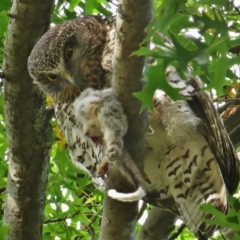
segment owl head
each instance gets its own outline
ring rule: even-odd
[[[34,47],[28,59],[28,67],[30,75],[34,81],[43,91],[52,96],[55,100],[64,99],[69,100],[70,95],[85,89],[86,87],[101,88],[101,82],[104,71],[101,65],[102,52],[105,44],[106,33],[108,29],[99,16],[91,16],[67,21],[51,29],[43,35]]]

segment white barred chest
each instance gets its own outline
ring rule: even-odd
[[[94,182],[98,187],[102,187],[104,183],[102,179],[94,177],[95,173],[99,166],[103,158],[104,153],[104,149],[103,145],[99,144],[97,138],[95,143],[92,139],[88,137],[84,131],[84,127],[80,120],[76,118],[76,114],[73,112],[75,111],[73,102],[70,104],[66,103],[64,104],[57,104],[54,106],[57,120],[60,126],[63,133],[68,146],[70,156],[72,161],[76,166],[89,174],[92,178]]]

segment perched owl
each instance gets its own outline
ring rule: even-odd
[[[198,79],[190,77],[184,82],[179,76],[174,68],[170,66],[167,70],[166,75],[169,82],[173,87],[178,88],[181,94],[186,97],[187,101],[174,101],[161,90],[156,91],[153,98],[154,110],[149,113],[149,130],[146,134],[146,156],[144,162],[144,170],[149,177],[152,184],[157,191],[157,196],[146,195],[144,199],[150,203],[163,208],[179,215],[190,230],[203,236],[210,236],[216,227],[207,225],[200,220],[204,218],[212,218],[212,216],[200,211],[200,204],[210,202],[225,214],[229,208],[226,193],[233,194],[239,183],[238,161],[234,148],[220,118],[209,97],[205,92],[199,92],[201,85]],[[76,113],[68,112],[68,108],[76,103],[82,91],[90,86],[97,91],[111,86],[112,66],[111,62],[113,53],[115,23],[113,18],[105,19],[98,16],[90,16],[65,22],[48,31],[35,46],[29,58],[28,65],[30,74],[43,90],[53,97],[56,115],[63,113],[62,126],[68,121],[70,126],[72,125],[70,118],[76,119]],[[113,199],[123,200],[123,195],[111,191]],[[63,130],[67,136],[69,130]],[[78,139],[79,136],[75,136],[77,143]],[[92,150],[96,152],[95,146]]]
[[[153,200],[154,204],[159,206],[181,216],[189,230],[196,234],[203,239],[210,237],[217,228],[214,226],[205,224],[201,219],[213,217],[211,215],[201,211],[201,204],[210,203],[223,213],[227,213],[229,209],[229,204],[227,198],[228,193],[233,194],[238,186],[239,181],[238,160],[236,153],[217,111],[214,107],[209,96],[204,92],[199,92],[201,84],[197,78],[191,78],[186,81],[182,80],[173,66],[167,68],[166,75],[169,82],[173,87],[179,89],[180,94],[188,99],[186,101],[180,100],[174,101],[161,90],[156,90],[153,98],[154,110],[149,113],[149,123],[152,128],[146,138],[147,144],[146,159],[144,163],[144,169],[149,176],[154,188],[159,191],[159,197]]]
[[[149,188],[153,195],[153,191],[147,184],[143,176],[129,156],[123,157],[123,163],[116,160],[124,153],[123,138],[127,130],[127,119],[120,104],[114,95],[112,89],[107,88],[110,84],[109,72],[103,69],[101,63],[101,52],[104,50],[107,56],[109,48],[105,46],[105,42],[112,23],[111,19],[106,19],[96,16],[82,19],[76,19],[65,23],[54,28],[43,36],[36,45],[29,58],[29,71],[36,84],[47,94],[53,98],[55,115],[67,142],[71,159],[75,165],[90,175],[93,181],[98,188],[103,189],[104,185],[104,181],[100,177],[104,175],[110,162],[116,162],[119,169],[132,183],[138,187],[136,191],[128,194],[120,193],[113,189],[109,189],[109,196],[121,196],[121,201],[137,201],[147,194]],[[125,175],[130,172],[133,177]],[[49,49],[43,49],[44,45]],[[55,38],[61,41],[54,41]],[[38,63],[46,64],[44,66]],[[131,166],[131,169],[125,170]],[[57,51],[60,55],[56,55]]]

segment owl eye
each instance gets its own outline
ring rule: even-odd
[[[68,61],[72,56],[73,54],[73,47],[72,46],[68,46],[70,47],[66,48],[65,52],[65,56]]]
[[[48,80],[52,82],[56,82],[57,80],[57,75],[53,74],[48,74],[50,75],[47,75]]]

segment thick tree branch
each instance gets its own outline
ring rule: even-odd
[[[54,0],[44,0],[40,1],[30,0],[14,0],[10,12],[10,23],[8,27],[8,33],[5,45],[5,59],[3,67],[5,81],[4,82],[5,113],[7,129],[9,155],[8,153],[9,164],[9,168],[6,199],[5,203],[4,220],[5,225],[9,225],[10,229],[6,239],[12,240],[31,239],[33,240],[42,239],[42,229],[43,213],[45,198],[45,192],[47,181],[47,176],[49,153],[51,145],[51,128],[46,116],[45,100],[37,88],[33,85],[27,69],[27,59],[35,43],[48,28],[51,14],[54,4]]]
[[[153,207],[149,212],[148,218],[147,219],[142,227],[140,232],[139,232],[137,240],[162,240],[167,239],[170,233],[171,233],[175,226],[175,222],[178,217],[168,211],[155,207]]]
[[[130,57],[131,53],[138,49],[145,35],[145,29],[152,17],[152,0],[140,0],[138,1],[132,0],[126,1],[119,1],[119,5],[117,19],[117,24],[114,55],[113,66],[113,74],[114,74],[112,86],[116,94],[123,105],[128,118],[129,126],[129,130],[125,139],[125,145],[131,156],[141,168],[143,164],[145,146],[144,139],[145,132],[147,125],[147,116],[146,111],[139,115],[140,109],[140,103],[132,94],[142,89],[142,71],[145,60],[143,57]],[[138,206],[137,202],[131,203],[124,203],[113,200],[105,196],[104,205],[104,212],[102,224],[102,229],[100,239],[103,240],[117,240],[134,239],[134,228],[137,217],[138,210]],[[125,179],[121,177],[117,169],[111,168],[107,180],[107,188],[115,188],[120,191],[132,191],[134,190]]]

